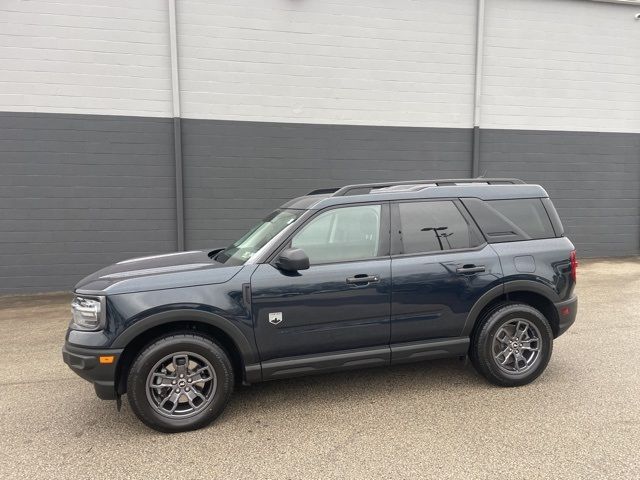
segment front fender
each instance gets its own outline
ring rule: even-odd
[[[152,314],[137,321],[115,338],[111,346],[113,348],[124,348],[135,338],[139,335],[152,328],[165,324],[179,322],[200,322],[217,328],[224,332],[236,345],[246,366],[252,364],[259,362],[255,348],[252,348],[251,343],[239,328],[227,319],[214,313],[190,308],[179,308]]]

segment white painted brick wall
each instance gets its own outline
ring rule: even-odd
[[[187,118],[377,125],[471,127],[476,0],[303,0],[177,0],[182,110]],[[488,0],[481,124],[483,128],[535,129],[640,132],[640,22],[633,20],[639,7],[577,0]],[[0,4],[0,111],[85,113],[148,116],[171,116],[167,0],[3,0]]]
[[[178,36],[182,108],[185,117],[239,120],[383,125],[472,127],[475,0],[395,0],[324,0],[320,1],[256,0],[181,0],[178,5]]]
[[[627,132],[640,132],[640,22],[633,18],[640,8],[626,5],[564,0],[487,0],[485,58],[481,124],[484,128],[534,129]]]
[[[0,111],[84,113],[145,116],[170,116],[171,106],[169,44],[167,3],[163,0],[30,0],[1,0],[0,5]]]

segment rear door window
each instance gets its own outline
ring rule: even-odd
[[[469,223],[452,201],[429,201],[427,202],[407,202],[398,204],[401,242],[403,254],[427,253],[440,251],[472,248],[483,243],[481,236],[475,227]]]

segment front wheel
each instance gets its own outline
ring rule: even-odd
[[[499,306],[491,311],[482,319],[478,330],[473,339],[470,351],[470,357],[476,369],[492,383],[501,386],[518,386],[528,384],[537,378],[545,369],[550,359],[553,346],[553,333],[548,321],[540,311],[528,305],[512,303]]]
[[[220,415],[227,403],[233,390],[233,374],[231,362],[223,349],[211,340],[202,336],[184,333],[167,336],[159,339],[140,352],[131,367],[127,382],[127,396],[133,411],[142,422],[153,429],[164,432],[178,432],[198,429],[207,425]]]

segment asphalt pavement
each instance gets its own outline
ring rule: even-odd
[[[398,478],[468,479],[640,479],[640,258],[631,259],[581,262],[578,279],[579,309],[577,323],[555,342],[553,356],[545,373],[531,385],[512,390],[491,386],[463,361],[447,360],[271,382],[237,389],[225,413],[206,430],[168,436],[148,429],[136,419],[125,400],[120,414],[113,403],[97,399],[91,386],[71,372],[62,361],[60,352],[69,318],[69,295],[0,296],[0,477],[4,479],[125,479],[205,479]]]

